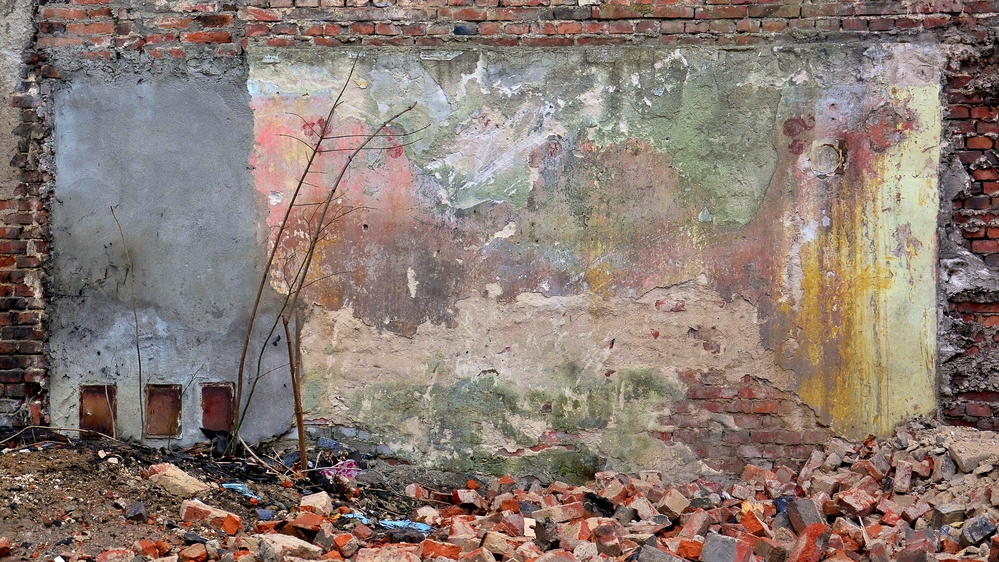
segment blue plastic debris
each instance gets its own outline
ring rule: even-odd
[[[261,498],[253,493],[246,484],[242,483],[223,483],[222,487],[226,489],[238,492],[244,496],[256,499],[261,501]]]
[[[354,513],[348,513],[341,516],[344,517],[358,520],[362,523],[366,525],[370,524],[370,520],[362,514]]]
[[[432,527],[426,524],[408,520],[392,521],[387,521],[383,520],[378,522],[380,526],[390,529],[411,529],[426,534],[430,533],[432,531]]]
[[[272,519],[274,515],[274,511],[266,509],[258,509],[256,510],[259,520],[264,521],[268,521]]]

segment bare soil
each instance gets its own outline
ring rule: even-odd
[[[130,549],[139,540],[165,541],[179,548],[199,540],[225,539],[225,534],[208,527],[179,521],[182,498],[176,497],[144,478],[142,473],[155,463],[171,462],[209,485],[212,489],[197,496],[203,503],[239,515],[249,533],[259,518],[257,509],[271,510],[278,519],[297,506],[302,495],[322,490],[308,480],[291,481],[280,473],[292,474],[276,461],[284,451],[272,449],[270,457],[276,460],[268,471],[257,460],[240,458],[214,459],[205,451],[187,451],[173,454],[115,441],[71,440],[48,431],[11,437],[0,434],[0,536],[10,539],[11,552],[7,560],[54,560],[58,555],[68,562],[95,557],[112,548]],[[379,519],[405,519],[420,503],[401,494],[407,483],[420,482],[435,488],[462,487],[466,481],[459,475],[433,473],[406,466],[393,466],[381,461],[363,460],[358,488],[348,505]],[[125,519],[127,511],[140,501],[148,516],[145,522]],[[220,486],[224,483],[244,483],[257,496],[256,500]]]

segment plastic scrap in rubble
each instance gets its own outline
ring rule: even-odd
[[[382,520],[377,523],[381,526],[390,529],[411,529],[426,534],[430,533],[432,531],[432,527],[428,524],[416,522],[409,520],[398,520],[396,521],[392,520],[388,521]]]
[[[246,484],[242,483],[223,483],[222,487],[228,490],[236,491],[244,496],[257,499],[258,501],[262,499],[250,490]]]
[[[323,469],[319,472],[326,478],[331,479],[335,476],[339,476],[346,479],[351,480],[355,478],[360,470],[360,467],[357,462],[351,459],[338,462],[338,463],[332,467]]]
[[[342,516],[346,518],[356,519],[362,523],[362,524],[369,525],[371,521],[367,517],[362,514],[356,513],[347,513]]]

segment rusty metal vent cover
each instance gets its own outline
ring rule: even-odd
[[[117,404],[116,385],[81,385],[80,392],[79,425],[82,439],[100,439],[102,434],[114,437],[117,415]]]
[[[202,427],[210,430],[231,432],[233,424],[234,396],[234,388],[232,383],[206,383],[201,386]]]
[[[154,385],[150,384],[145,387],[146,398],[145,403],[145,423],[144,434],[148,437],[180,437],[180,429],[182,394],[182,385]]]

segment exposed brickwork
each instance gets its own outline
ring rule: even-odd
[[[676,404],[672,413],[659,421],[665,426],[675,426],[673,430],[657,435],[661,440],[685,443],[712,468],[729,473],[738,473],[747,463],[770,467],[778,464],[799,465],[805,462],[816,445],[826,442],[831,435],[830,430],[817,423],[815,413],[792,394],[778,390],[765,381],[745,376],[740,384],[730,384],[722,373],[708,372],[687,372],[680,377],[687,386],[687,399]]]
[[[962,165],[967,175],[967,183],[953,195],[953,201],[942,201],[943,205],[952,204],[952,227],[964,248],[983,260],[987,277],[999,272],[999,156],[996,149],[999,136],[999,95],[994,88],[999,75],[999,65],[994,36],[983,42],[983,48],[971,56],[952,62],[945,87],[949,108],[944,122],[952,143],[952,154]],[[949,422],[991,430],[999,429],[995,412],[999,412],[999,345],[999,293],[990,286],[961,291],[949,300],[946,320],[950,326],[946,338],[955,350],[941,365],[942,393],[940,406],[943,415]]]
[[[22,183],[2,193],[0,236],[0,310],[6,319],[0,327],[0,343],[9,355],[0,373],[5,403],[0,401],[0,414],[9,416],[44,389],[44,296],[41,292],[41,272],[46,260],[46,165],[43,157],[49,134],[44,90],[67,64],[86,59],[146,64],[206,57],[239,58],[248,45],[291,47],[388,46],[582,47],[595,46],[747,45],[832,40],[904,40],[930,35],[945,43],[964,45],[952,53],[980,50],[996,39],[989,32],[999,27],[999,0],[942,0],[929,2],[857,1],[722,0],[252,0],[245,2],[173,0],[156,4],[138,4],[121,0],[38,1],[35,47],[26,60],[24,90],[14,100],[22,107],[23,123],[15,132],[22,140],[13,164],[21,170]],[[676,415],[677,429],[661,438],[687,442],[718,468],[735,468],[744,461],[763,462],[776,458],[803,460],[808,445],[825,438],[825,429],[789,427],[787,419],[813,419],[796,399],[750,380],[737,387],[725,386],[711,374],[690,374],[691,394]],[[999,268],[999,158],[996,153],[999,125],[993,80],[980,80],[981,75],[994,71],[986,54],[952,60],[946,76],[948,157],[960,158],[973,182],[953,200],[953,217],[967,250],[981,256],[987,266]],[[957,356],[967,358],[999,346],[999,295],[980,302],[952,302],[947,312],[966,342]],[[951,420],[992,428],[992,411],[999,407],[999,393],[954,382],[959,394],[944,399],[946,414]],[[688,425],[708,414],[731,415],[738,429]]]
[[[43,270],[48,252],[47,242],[48,202],[45,186],[49,178],[43,170],[52,129],[43,108],[48,97],[49,84],[44,83],[44,78],[55,77],[55,69],[41,63],[38,53],[25,53],[24,71],[18,90],[11,98],[12,106],[20,108],[21,124],[12,132],[18,139],[17,151],[10,164],[19,170],[19,183],[15,186],[2,186],[0,200],[0,389],[0,428],[45,422],[47,408],[45,392],[46,372],[44,314]]]

